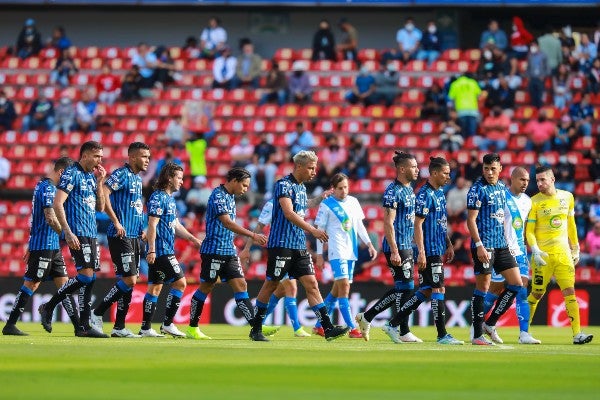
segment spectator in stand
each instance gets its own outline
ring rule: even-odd
[[[563,109],[570,103],[572,98],[571,87],[573,79],[570,73],[569,66],[566,64],[560,64],[557,69],[556,73],[552,76],[554,106],[559,109]]]
[[[277,101],[277,105],[281,106],[285,104],[287,100],[287,95],[288,81],[286,76],[279,68],[279,64],[274,60],[271,61],[271,69],[267,72],[265,88],[262,96],[259,105],[265,104],[269,102]]]
[[[329,21],[324,19],[319,22],[319,28],[313,37],[312,46],[312,61],[323,60],[328,60],[335,61],[337,60],[335,40]]]
[[[64,94],[60,98],[55,110],[55,117],[56,121],[53,131],[60,131],[66,135],[70,133],[72,129],[75,124],[75,115],[76,113],[74,105],[71,99],[68,95]]]
[[[391,106],[399,95],[400,93],[399,82],[400,76],[398,72],[396,64],[392,61],[389,61],[382,69],[375,74],[375,85],[374,102],[380,102],[382,99],[387,107]]]
[[[430,20],[427,24],[427,30],[423,33],[421,42],[420,47],[417,54],[416,59],[421,60],[426,60],[429,65],[438,59],[441,53],[442,49],[441,37],[438,32],[437,27],[434,20]]]
[[[480,48],[482,49],[491,44],[492,45],[504,51],[508,48],[508,40],[506,34],[503,30],[499,28],[499,24],[496,20],[492,19],[488,25],[488,29],[482,32],[480,39]]]
[[[25,59],[31,56],[37,56],[42,47],[41,34],[36,27],[33,19],[30,18],[25,21],[25,24],[18,36],[16,46],[16,55],[22,59]]]
[[[182,148],[189,135],[186,128],[183,126],[182,119],[182,115],[175,115],[169,122],[166,128],[164,135],[158,137],[159,141],[171,146],[178,148]]]
[[[597,271],[600,271],[600,222],[596,222],[593,226],[593,229],[590,230],[585,237],[584,246],[584,252],[581,253],[581,258],[580,265],[585,266],[589,265],[594,267]]]
[[[10,177],[11,167],[10,161],[4,157],[3,153],[3,149],[0,148],[0,188],[4,188]]]
[[[119,98],[125,102],[141,100],[141,96],[140,92],[141,86],[140,86],[142,78],[139,72],[139,66],[133,65],[124,77],[121,85],[120,94]]]
[[[399,54],[398,55],[398,59],[405,63],[416,58],[418,52],[421,44],[422,36],[422,32],[414,25],[414,21],[412,17],[406,18],[404,27],[398,30],[396,36],[396,41],[398,45]]]
[[[157,80],[156,69],[158,65],[158,60],[155,53],[150,50],[149,46],[146,43],[142,42],[138,44],[137,50],[132,57],[132,65],[138,66],[141,77],[139,84],[141,89],[150,89],[154,87]]]
[[[482,91],[477,82],[470,73],[466,73],[451,83],[448,95],[449,99],[453,101],[455,109],[457,113],[462,135],[466,138],[476,135],[479,121],[479,109],[478,100]]]
[[[481,175],[483,166],[479,160],[479,154],[477,150],[472,150],[470,155],[471,157],[470,163],[464,166],[464,178],[470,182],[469,186],[478,179]],[[458,178],[457,181],[458,183]]]
[[[533,41],[530,45],[529,55],[527,59],[527,67],[526,74],[529,80],[529,92],[532,105],[538,108],[542,107],[543,103],[543,96],[545,89],[545,81],[551,72],[545,54],[539,51],[539,49],[537,41]]]
[[[2,89],[0,89],[0,132],[7,130],[12,130],[14,122],[17,117],[16,111],[13,102],[7,97],[6,92]]]
[[[446,197],[448,216],[450,220],[456,222],[466,220],[467,212],[467,195],[471,185],[469,183],[463,176],[459,176],[456,181],[456,185],[448,191]]]
[[[600,222],[600,188],[597,192],[596,201],[590,204],[589,212],[588,217],[589,217],[589,221],[593,224]]]
[[[251,173],[250,186],[250,190],[255,193],[264,193],[267,199],[271,198],[273,189],[275,182],[275,178],[277,171],[277,167],[274,160],[277,150],[272,144],[271,136],[264,131],[261,135],[261,140],[254,148],[254,154],[252,158],[252,163],[246,166],[246,170]],[[264,179],[264,191],[261,187],[259,189],[258,180],[259,175],[262,175]]]
[[[577,129],[578,134],[588,137],[592,135],[592,124],[594,117],[594,108],[591,104],[591,97],[590,93],[584,93],[582,96],[580,101],[571,105],[569,109],[569,114],[574,122]]]
[[[301,104],[310,103],[313,90],[307,72],[306,74],[307,66],[306,61],[296,60],[292,65],[292,73],[289,77],[288,82],[288,86],[289,102]]]
[[[96,77],[95,84],[98,101],[101,103],[105,103],[111,105],[117,100],[120,94],[119,77],[115,74],[112,71],[109,63],[105,63],[102,67],[102,73]]]
[[[317,185],[323,188],[329,187],[330,179],[337,173],[342,171],[346,167],[348,159],[348,152],[344,147],[340,146],[338,137],[334,135],[327,136],[326,145],[320,152],[318,157],[321,165],[317,170]]]
[[[97,109],[97,104],[90,92],[88,90],[84,90],[81,94],[81,99],[76,105],[76,116],[75,114],[76,129],[86,133],[92,131],[96,129]]]
[[[296,130],[287,134],[285,140],[287,146],[288,154],[288,159],[292,159],[293,156],[303,150],[310,151],[314,150],[316,146],[316,142],[314,138],[313,133],[309,130],[305,128],[304,122],[298,121],[295,125]]]
[[[175,150],[173,146],[166,144],[165,149],[164,156],[160,159],[158,159],[155,172],[155,178],[158,178],[160,172],[164,166],[170,162],[172,162],[184,168],[184,163],[180,158],[175,156]]]
[[[571,163],[570,163],[566,154],[560,154],[558,162],[554,167],[555,177],[555,185],[557,189],[561,189],[573,193],[575,188],[575,166]]]
[[[596,28],[591,38],[594,43],[599,51],[600,53],[600,19],[599,19],[596,24]]]
[[[512,31],[510,39],[511,56],[516,58],[519,60],[523,60],[527,58],[528,52],[528,46],[534,39],[533,35],[524,27],[524,24],[521,18],[515,15],[512,20]]]
[[[374,76],[370,73],[369,69],[366,65],[362,65],[355,80],[354,88],[346,94],[345,98],[349,103],[354,104],[361,102],[366,106],[374,104],[377,102],[375,91],[376,88]]]
[[[524,127],[524,131],[528,136],[528,140],[525,149],[528,150],[533,150],[539,153],[550,151],[552,144],[552,139],[555,137],[557,128],[555,124],[548,120],[546,110],[540,110],[537,119],[530,120]]]
[[[253,162],[254,152],[255,149],[253,144],[251,142],[248,133],[243,132],[241,137],[238,143],[233,146],[230,150],[230,154],[232,162],[232,167],[244,168],[249,164]]]
[[[587,76],[587,91],[596,94],[600,93],[600,57],[593,60],[592,65],[589,72]]]
[[[349,22],[346,18],[341,18],[339,22],[339,27],[343,33],[341,41],[336,47],[336,51],[342,52],[344,60],[350,60],[354,61],[358,64],[359,63],[357,55],[358,51],[358,32]]]
[[[593,60],[597,58],[598,54],[598,50],[596,44],[591,41],[587,33],[582,33],[581,35],[580,42],[575,51],[572,55],[579,61],[579,71],[584,73],[588,73],[591,67]]]
[[[478,140],[474,141],[480,150],[497,152],[505,150],[507,146],[510,134],[509,129],[511,121],[509,117],[503,112],[501,106],[494,106],[489,115],[484,120],[481,127],[482,135]]]
[[[348,152],[348,157],[346,166],[342,171],[353,180],[358,179],[364,179],[369,176],[370,168],[369,156],[367,147],[364,144],[363,137],[359,134],[355,134],[350,138],[351,143]]]
[[[573,37],[572,29],[570,25],[566,25],[560,30],[559,35],[559,39],[561,43],[561,47],[563,62],[568,63],[572,71],[577,71],[579,67],[579,63],[577,58],[573,54],[575,51],[575,45],[576,43]]]
[[[186,195],[185,199],[188,209],[196,213],[201,221],[205,213],[208,202],[212,189],[207,187],[206,186],[207,181],[206,177],[201,175],[195,177],[193,181],[193,185]]]
[[[155,72],[155,86],[160,89],[181,79],[181,75],[178,71],[175,65],[175,62],[171,56],[168,48],[164,46],[160,46],[154,51],[157,58],[157,62]]]
[[[522,77],[520,75],[518,62],[516,58],[509,58],[507,54],[498,48],[493,48],[492,52],[494,56],[498,71],[496,77],[492,81],[492,85],[497,86],[500,75],[504,76],[507,81],[510,88],[514,90],[520,89],[523,81]]]
[[[214,16],[209,18],[208,22],[208,26],[203,29],[200,36],[200,49],[202,58],[215,59],[220,56],[223,51],[227,46],[227,40],[228,38],[226,30],[221,25],[221,20],[217,17]]]
[[[589,206],[588,202],[576,195],[575,200],[575,204],[574,208],[575,216],[575,220],[577,228],[578,237],[584,238],[586,236],[587,232],[588,217],[589,211]]]
[[[193,36],[188,36],[185,41],[184,45],[182,48],[182,53],[184,58],[190,60],[200,58],[202,53],[197,39]]]
[[[481,56],[477,72],[479,81],[482,81],[495,79],[501,71],[501,59],[494,56],[494,47],[491,45],[489,45],[482,49]]]
[[[588,155],[591,163],[588,167],[588,171],[591,179],[595,181],[596,183],[600,183],[600,154],[597,148],[591,148]]]
[[[555,136],[553,139],[553,150],[563,153],[570,151],[573,143],[576,137],[577,133],[576,129],[569,115],[563,115],[558,125]]]
[[[464,139],[461,133],[461,128],[458,123],[456,110],[451,110],[448,116],[441,126],[440,135],[440,146],[443,151],[455,152],[463,148],[464,143]]]
[[[53,102],[46,96],[45,90],[39,90],[38,98],[32,102],[29,110],[28,115],[24,116],[22,126],[22,131],[36,130],[40,129],[46,131],[53,129],[55,123]]]
[[[66,35],[65,29],[61,26],[58,26],[53,29],[52,35],[49,40],[48,45],[54,48],[61,54],[65,50],[70,50],[72,46],[72,42]]]
[[[498,105],[506,115],[512,115],[515,107],[515,90],[510,87],[508,81],[504,75],[500,74],[497,80],[493,81],[487,88],[488,93],[485,104],[487,108],[492,108]]]
[[[421,112],[420,117],[423,119],[446,118],[447,110],[447,106],[446,95],[443,91],[443,89],[437,81],[434,81],[431,87],[426,91],[424,103]]]
[[[236,74],[237,60],[231,53],[231,48],[225,46],[221,51],[219,56],[213,61],[213,79],[212,88],[222,88],[228,90],[232,89],[235,75]]]
[[[554,73],[559,65],[563,63],[563,56],[561,43],[558,37],[558,30],[552,27],[548,27],[545,34],[538,38],[538,43],[540,52],[546,55],[547,62],[548,64],[548,68]]]
[[[50,81],[53,85],[58,83],[60,87],[65,88],[69,86],[71,77],[75,75],[78,71],[78,70],[73,59],[70,55],[69,49],[65,49],[61,51],[61,56],[56,60],[54,68],[50,74]]]
[[[254,89],[258,89],[261,72],[262,58],[254,52],[254,46],[249,39],[241,39],[241,48],[242,54],[237,57],[236,72],[234,79],[233,77],[232,87],[237,88],[241,86],[249,86]]]

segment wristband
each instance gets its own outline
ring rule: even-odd
[[[475,247],[477,248],[478,247],[483,246],[483,245],[482,241],[479,241],[475,243]]]
[[[148,254],[146,255],[151,254],[155,254],[155,251],[151,251],[146,253]]]

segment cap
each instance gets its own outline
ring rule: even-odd
[[[198,184],[198,183],[202,184],[206,184],[207,180],[205,176],[203,176],[199,175],[201,176],[196,176],[194,179],[194,184]]]
[[[34,26],[35,24],[35,20],[31,18],[30,18],[25,21],[25,26]]]

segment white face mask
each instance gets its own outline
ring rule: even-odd
[[[414,29],[414,24],[410,23],[407,23],[405,26],[406,30],[411,31]]]
[[[4,105],[6,103],[7,99],[3,97],[1,98],[0,99],[0,105]]]
[[[437,29],[436,26],[433,25],[428,27],[428,32],[432,34],[436,33]]]
[[[538,52],[538,48],[534,46],[530,47],[530,51],[533,55],[534,54]]]
[[[360,74],[363,75],[367,75],[369,72],[368,68],[364,67],[363,66],[360,70]]]
[[[488,50],[484,51],[484,58],[489,59],[493,58],[492,57],[492,52]]]

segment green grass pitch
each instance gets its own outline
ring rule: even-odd
[[[371,340],[342,338],[328,343],[322,337],[294,338],[290,327],[285,326],[269,343],[254,343],[247,338],[248,328],[217,325],[200,327],[213,341],[199,341],[169,338],[159,339],[87,339],[74,337],[71,325],[55,323],[52,335],[44,332],[39,324],[19,323],[19,327],[31,335],[27,337],[0,337],[0,399],[228,399],[463,399],[504,400],[597,399],[600,394],[600,327],[590,327],[584,330],[597,336],[593,343],[581,346],[572,345],[570,328],[533,327],[532,333],[544,343],[536,346],[517,344],[517,328],[501,328],[499,332],[506,344],[492,347],[465,346],[443,346],[435,344],[435,328],[414,328],[413,332],[426,341],[422,344],[393,344],[380,329],[372,328]],[[449,332],[463,340],[468,338],[468,329],[453,329]],[[105,323],[105,333],[112,327]]]

